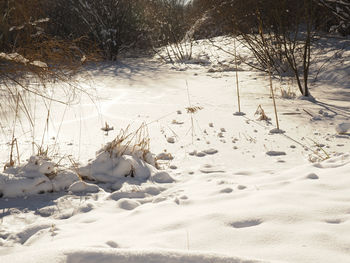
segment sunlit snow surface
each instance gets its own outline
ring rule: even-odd
[[[347,128],[350,122],[349,50],[334,47],[346,47],[344,40],[330,40],[319,45],[315,73],[329,58],[334,57],[317,76],[318,81],[310,87],[316,102],[282,95],[281,89],[298,92],[294,83],[286,79],[273,81],[275,89],[280,128],[284,133],[270,132],[276,128],[268,78],[264,73],[251,70],[243,63],[239,65],[239,81],[243,114],[233,115],[238,112],[233,58],[205,41],[195,46],[195,59],[184,65],[165,64],[156,59],[124,59],[116,65],[102,64],[92,66],[80,75],[79,83],[92,97],[81,94],[80,102],[69,106],[52,103],[49,129],[43,138],[57,158],[70,155],[78,163],[63,161],[59,171],[50,160],[32,157],[31,136],[41,143],[47,115],[42,99],[32,100],[31,108],[35,113],[35,132],[25,125],[25,121],[17,128],[21,165],[15,168],[10,168],[0,174],[0,262],[74,262],[163,263],[310,262],[350,262],[350,155],[350,138]],[[150,142],[150,152],[147,158],[133,150],[126,150],[120,155],[111,155],[98,151],[130,125],[129,131],[136,130],[142,123],[146,123]],[[9,146],[4,143],[11,140],[11,116],[8,125],[2,123],[4,131],[1,158],[3,166],[8,162]],[[216,45],[229,50],[233,41],[227,38],[216,38]],[[260,114],[255,114],[260,104],[270,121],[259,120]],[[107,133],[101,130],[106,123],[115,128]],[[241,46],[239,52],[243,56],[248,53]]]

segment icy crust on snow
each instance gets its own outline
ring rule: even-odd
[[[73,193],[95,193],[100,191],[100,186],[80,180],[88,180],[98,184],[100,183],[107,184],[111,190],[119,190],[122,186],[124,182],[131,181],[132,183],[139,184],[148,180],[158,183],[171,183],[175,180],[166,172],[159,172],[155,167],[155,161],[154,157],[151,153],[142,151],[131,147],[125,147],[122,154],[118,151],[107,152],[105,147],[98,152],[97,157],[85,166],[77,169],[77,174],[67,169],[58,171],[56,164],[50,160],[42,157],[32,156],[25,165],[16,168],[11,167],[5,170],[4,173],[0,173],[0,196],[5,197],[10,197],[25,196],[49,192],[56,192],[66,190]]]

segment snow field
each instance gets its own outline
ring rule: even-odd
[[[348,191],[350,166],[348,126],[350,115],[346,81],[346,63],[331,63],[326,71],[319,74],[320,84],[310,89],[316,101],[286,98],[278,89],[289,85],[287,81],[274,80],[280,124],[283,133],[270,132],[276,127],[266,74],[249,70],[244,64],[240,65],[239,78],[243,116],[232,115],[237,111],[232,63],[232,58],[203,43],[195,47],[196,60],[180,66],[161,65],[158,61],[127,60],[128,64],[110,66],[90,72],[98,92],[104,96],[99,101],[99,114],[91,110],[92,106],[87,103],[81,108],[73,106],[62,123],[56,122],[55,127],[60,126],[59,149],[80,158],[78,173],[74,169],[61,171],[49,160],[32,157],[19,168],[9,168],[0,175],[0,189],[3,196],[0,200],[0,261],[9,262],[155,262],[159,263],[254,262],[349,262],[350,201]],[[123,152],[107,152],[109,141],[118,136],[118,132],[132,123],[134,130],[145,122],[149,133],[151,153],[145,155],[136,149],[123,147]],[[259,120],[259,114],[255,115],[260,104],[269,120]],[[105,123],[115,128],[106,135],[99,130]],[[229,48],[229,38],[218,38],[216,43]],[[61,120],[62,107],[52,112],[53,119]],[[319,58],[325,60],[331,51],[322,49],[324,56]],[[188,113],[188,107],[198,107],[196,112]],[[80,136],[77,131],[85,127]]]

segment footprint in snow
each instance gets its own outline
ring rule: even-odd
[[[226,188],[222,189],[221,188],[220,193],[232,193],[233,191],[233,189],[228,187]]]
[[[218,150],[214,149],[215,148],[211,148],[209,149],[203,151],[203,152],[209,155],[212,155],[218,153]]]
[[[286,153],[282,151],[269,151],[265,153],[269,156],[281,156],[286,155]]]
[[[311,173],[307,175],[306,178],[309,179],[313,179],[314,180],[319,179],[318,175],[314,173]]]
[[[211,149],[207,149],[202,151],[198,151],[194,150],[190,152],[189,151],[189,155],[199,157],[203,157],[207,155],[212,155],[217,153],[219,151],[213,148],[209,148]]]
[[[340,224],[344,222],[342,219],[331,219],[324,221],[329,224]]]
[[[209,164],[206,164],[202,166],[201,165],[200,172],[205,173],[222,173],[226,172],[225,170],[220,167],[216,167]]]
[[[107,241],[106,244],[107,245],[112,248],[119,248],[119,246],[116,242],[109,240],[111,241]]]
[[[175,165],[170,165],[169,168],[173,170],[176,170],[178,167]]]
[[[247,187],[243,185],[239,185],[236,187],[240,190],[243,190],[247,188]]]
[[[248,176],[254,174],[252,172],[248,171],[239,171],[233,174],[236,175],[243,175]]]
[[[237,221],[229,224],[229,225],[235,228],[244,228],[251,227],[259,225],[263,223],[263,221],[259,219],[251,219],[253,220],[249,220]]]
[[[173,137],[167,137],[167,142],[173,144],[175,143],[175,138]]]
[[[199,157],[203,157],[206,156],[206,153],[201,151],[197,152],[196,152],[195,156]]]

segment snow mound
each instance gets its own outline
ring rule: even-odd
[[[25,165],[17,167],[10,167],[0,174],[0,197],[8,197],[27,196],[37,194],[67,190],[72,193],[95,193],[100,191],[100,187],[95,184],[89,184],[81,180],[88,180],[93,182],[107,184],[111,190],[119,190],[123,185],[123,183],[130,181],[135,184],[139,184],[148,180],[158,183],[171,183],[175,181],[170,175],[165,172],[159,172],[156,167],[155,156],[148,151],[140,149],[136,147],[118,145],[118,148],[112,149],[109,148],[110,144],[107,144],[104,148],[99,151],[96,158],[89,162],[86,166],[75,168],[76,173],[64,167],[58,168],[57,164],[47,158],[36,156],[32,156]]]
[[[17,167],[9,167],[2,173],[0,173],[0,196],[5,197],[9,197],[24,196],[49,192],[66,190],[72,183],[79,181],[79,177],[74,173],[68,170],[64,171],[58,171],[56,164],[49,159],[38,156],[32,156],[25,165]]]
[[[124,178],[124,179],[128,177],[143,181],[148,179],[156,170],[156,163],[154,155],[148,151],[135,147],[119,145],[111,148],[111,143],[108,144],[98,152],[97,157],[84,167],[79,168],[79,173],[83,178],[98,182],[107,183],[114,183]]]
[[[88,193],[88,192],[93,193],[99,192],[99,190],[100,190],[98,186],[93,184],[88,184],[88,183],[81,181],[79,181],[74,183],[68,188],[68,192],[69,191],[73,193],[79,193],[83,192]]]
[[[118,189],[121,184],[126,181],[133,181],[136,183],[144,182],[150,179],[157,183],[171,183],[174,181],[168,173],[164,172],[159,172],[155,166],[155,161],[153,155],[149,153],[145,158],[136,153],[124,154],[119,157],[117,153],[101,152],[97,157],[86,166],[79,169],[79,174],[84,178],[101,183],[107,183],[114,184],[114,189]]]
[[[350,123],[341,123],[337,125],[336,128],[337,133],[342,134],[346,134],[350,129]]]

